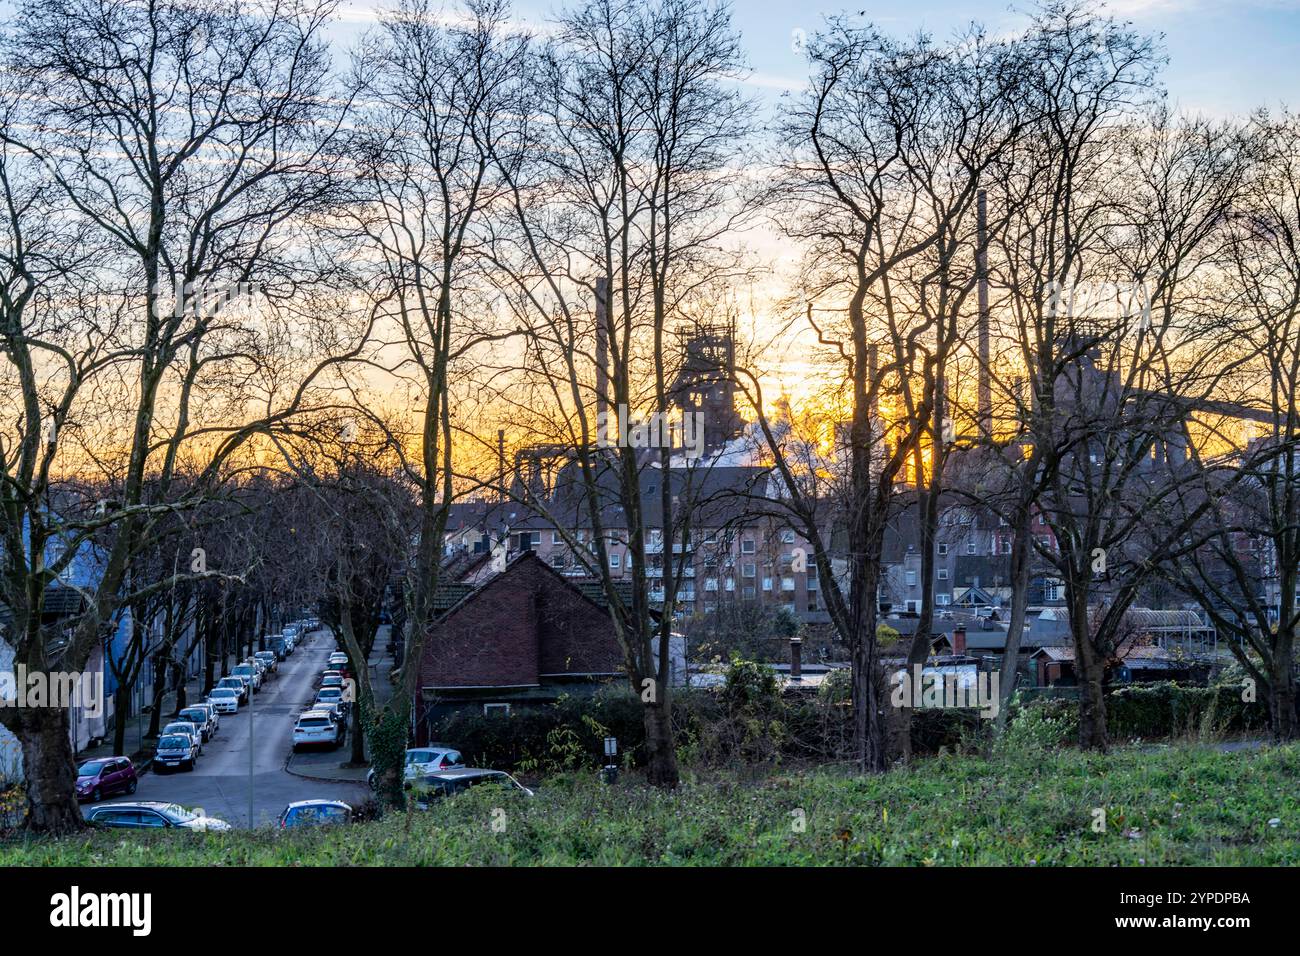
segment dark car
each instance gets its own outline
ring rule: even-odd
[[[280,828],[290,828],[349,823],[354,817],[353,807],[341,801],[320,799],[293,802],[285,808],[279,819]]]
[[[453,796],[474,787],[483,786],[493,786],[520,793],[530,797],[534,795],[532,790],[522,785],[509,774],[503,771],[480,768],[459,767],[419,776],[407,784],[417,805],[423,808],[438,798]]]
[[[135,794],[138,783],[137,772],[131,760],[125,757],[117,756],[88,760],[77,769],[76,788],[78,799],[96,802],[113,793]]]
[[[206,816],[202,808],[188,808],[178,804],[152,801],[145,802],[106,804],[91,810],[86,816],[86,821],[96,827],[135,829],[165,829],[172,828],[199,831],[225,831],[231,829],[229,824],[219,819]]]

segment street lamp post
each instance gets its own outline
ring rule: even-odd
[[[253,829],[255,824],[254,817],[254,711],[254,693],[251,680],[250,679],[248,708],[249,726],[248,746],[249,754],[248,810],[249,830]]]

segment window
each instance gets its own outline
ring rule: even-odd
[[[566,566],[566,557],[562,554],[552,555],[551,562],[553,568],[563,570]]]
[[[744,599],[749,600],[755,599],[756,595],[755,587],[752,585],[745,585],[742,590],[742,595]]]
[[[611,553],[609,556],[609,564],[612,569],[619,569],[621,566],[621,556],[617,553]]]
[[[716,577],[705,577],[705,590],[709,592],[716,592],[718,588],[718,582]]]
[[[946,606],[951,604],[951,595],[946,593],[941,593],[935,595],[936,604],[940,606]]]
[[[916,586],[917,582],[917,572],[913,570],[909,570],[905,572],[905,578],[906,584],[910,587]]]
[[[724,587],[727,592],[734,592],[735,588],[735,577],[729,576],[724,579]]]
[[[948,568],[938,568],[936,574],[937,580],[948,580]]]
[[[966,550],[968,555],[973,555],[977,553],[977,541],[972,537],[967,540]]]
[[[752,562],[742,563],[742,576],[746,578],[756,578],[756,564]]]
[[[787,576],[782,578],[782,592],[792,592],[795,588],[794,577]]]
[[[787,529],[782,532],[781,539],[783,543],[789,544],[793,544],[796,539],[795,531]]]
[[[1044,601],[1054,601],[1059,600],[1059,582],[1055,580],[1047,580],[1044,585]]]
[[[1012,550],[1012,541],[1008,538],[1004,538],[1001,543],[1002,554],[1011,554]]]
[[[937,546],[937,554],[942,556],[943,555],[947,555],[949,552],[949,547],[947,543],[939,543]]]
[[[762,587],[763,591],[768,592],[772,591],[772,578],[769,576],[765,576],[762,580]]]
[[[755,543],[753,539],[742,539],[741,546],[741,552],[744,554],[751,554],[755,553]]]
[[[483,712],[484,716],[509,716],[511,705],[507,703],[485,703],[483,706]]]
[[[552,545],[558,545],[562,544],[562,534],[558,531],[552,531],[551,536],[551,541]]]

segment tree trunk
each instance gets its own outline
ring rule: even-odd
[[[1104,693],[1104,661],[1097,652],[1092,642],[1089,627],[1086,597],[1073,599],[1076,606],[1071,611],[1071,627],[1075,648],[1075,669],[1079,692],[1079,742],[1081,747],[1106,752],[1108,745]]]
[[[25,708],[19,718],[19,738],[21,743],[28,804],[27,828],[41,833],[58,834],[80,830],[85,826],[77,801],[75,789],[75,758],[71,746],[69,716],[65,708]]]
[[[1018,658],[1027,613],[1032,551],[1030,543],[1032,513],[1026,508],[1018,517],[1013,539],[1011,570],[1011,610],[1003,656],[1000,669],[999,708],[996,718],[996,727],[1000,731],[1005,727],[1011,698],[1014,692],[1018,673]]]
[[[362,702],[359,696],[353,703],[350,716],[351,752],[350,762],[354,764],[364,764],[366,759],[362,715]]]
[[[165,666],[157,662],[153,662],[154,687],[150,715],[149,726],[146,736],[156,738],[159,734],[161,726],[161,715],[162,703],[165,692],[167,673]]]
[[[1297,739],[1296,699],[1295,684],[1292,661],[1292,641],[1279,635],[1279,639],[1274,643],[1273,668],[1270,678],[1269,694],[1271,731],[1276,740],[1283,742]]]
[[[680,783],[670,714],[664,695],[658,695],[658,699],[645,705],[644,720],[648,760],[647,773],[648,781],[654,786],[664,788],[674,788]]]
[[[126,724],[131,708],[132,686],[124,681],[119,683],[114,693],[115,701],[113,751],[114,755],[124,755]]]

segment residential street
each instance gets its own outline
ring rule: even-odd
[[[364,784],[335,783],[298,777],[284,769],[291,752],[292,729],[297,715],[314,696],[315,683],[334,644],[328,631],[319,631],[281,664],[277,675],[253,697],[253,781],[254,825],[273,824],[288,802],[310,798],[336,798],[358,807],[369,794]],[[197,807],[238,827],[248,826],[249,788],[249,708],[245,707],[236,715],[223,715],[217,735],[206,744],[194,771],[143,774],[136,796],[128,799],[171,801]],[[332,766],[348,758],[346,748],[330,753]]]

